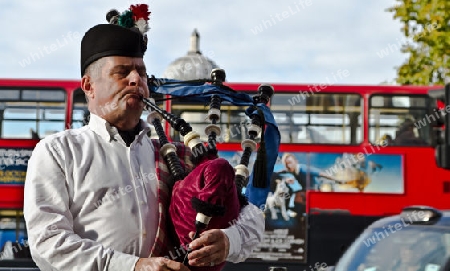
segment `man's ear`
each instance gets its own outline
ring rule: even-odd
[[[81,79],[81,87],[87,97],[92,98],[94,97],[94,90],[93,85],[91,79],[91,77],[87,75],[84,75]]]

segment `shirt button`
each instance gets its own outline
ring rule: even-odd
[[[139,204],[144,205],[146,203],[143,201],[139,201]]]
[[[146,235],[146,231],[143,231],[142,234],[145,238]]]

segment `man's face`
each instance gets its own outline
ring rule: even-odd
[[[111,56],[99,60],[102,64],[97,72],[95,72],[90,76],[91,90],[89,97],[90,103],[90,110],[94,113],[113,123],[115,119],[133,118],[140,117],[144,108],[144,104],[140,97],[149,97],[149,92],[147,84],[147,80],[146,69],[142,58]]]
[[[292,156],[288,156],[285,160],[285,165],[286,169],[290,172],[295,172],[295,169],[297,164],[297,160]]]

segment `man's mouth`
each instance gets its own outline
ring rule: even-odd
[[[127,95],[134,98],[142,100],[143,95],[142,94],[134,93],[128,93],[124,95],[127,96]]]
[[[128,103],[137,104],[137,103],[143,105],[144,105],[143,98],[143,94],[137,93],[127,93],[121,98]]]

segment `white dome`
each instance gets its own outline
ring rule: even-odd
[[[191,36],[191,45],[190,49],[186,55],[178,58],[170,64],[164,72],[162,76],[164,78],[183,80],[210,79],[210,74],[212,70],[220,67],[209,59],[201,54],[199,47],[199,34],[195,28]]]

